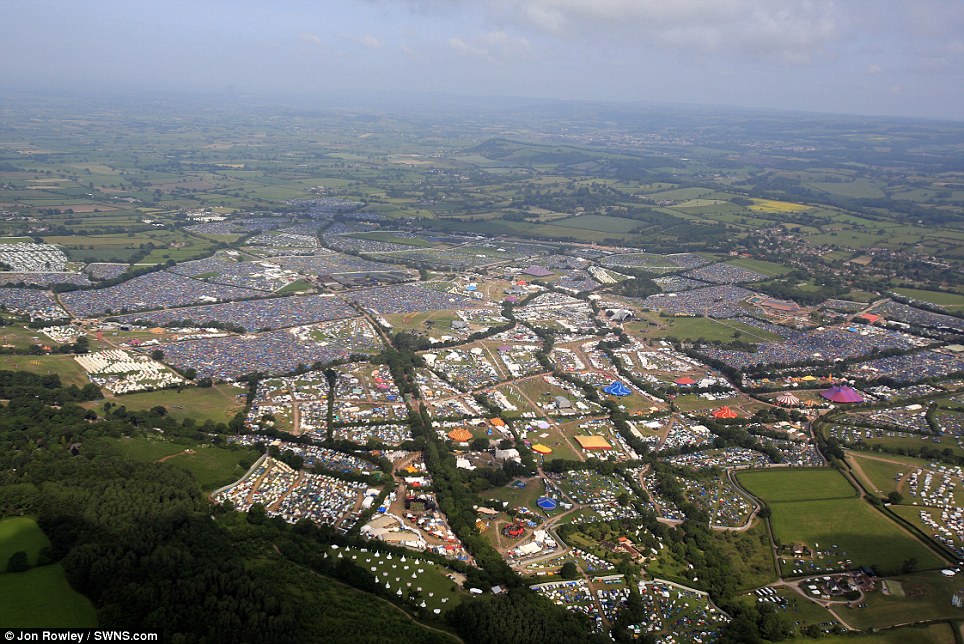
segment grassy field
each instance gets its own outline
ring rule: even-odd
[[[433,611],[437,608],[444,612],[454,607],[461,601],[462,595],[456,583],[447,577],[450,573],[448,569],[436,564],[410,556],[405,556],[403,562],[401,556],[384,554],[376,557],[376,553],[348,548],[328,551],[328,557],[348,558],[354,563],[378,578],[380,583],[390,585],[393,593],[400,589],[405,593],[418,590],[426,604],[426,610]]]
[[[42,375],[58,375],[64,385],[72,385],[82,386],[90,383],[85,371],[80,366],[71,356],[63,355],[35,356],[29,355],[5,355],[2,360],[4,369],[20,371],[25,371]]]
[[[32,329],[21,326],[14,325],[0,327],[0,345],[4,346],[11,345],[16,348],[21,350],[26,349],[33,345],[51,346],[52,347],[58,344],[36,329]]]
[[[896,571],[909,559],[916,559],[920,569],[938,568],[945,563],[932,551],[862,500],[856,497],[856,492],[841,474],[830,469],[806,470],[782,469],[739,473],[739,480],[750,492],[766,501],[772,511],[771,524],[776,542],[783,544],[800,543],[832,553],[820,559],[821,570],[841,569],[853,566],[878,566],[881,571]]]
[[[171,416],[180,420],[192,418],[200,424],[208,420],[218,423],[225,423],[231,420],[237,412],[243,408],[243,401],[237,398],[238,394],[246,393],[245,390],[227,385],[219,385],[209,388],[188,387],[180,391],[174,390],[162,390],[108,397],[104,400],[87,403],[83,406],[101,411],[105,402],[112,402],[115,406],[124,405],[130,410],[146,410],[158,406],[163,406]]]
[[[944,308],[949,311],[956,312],[964,311],[964,295],[908,288],[894,288],[894,292],[920,301],[930,303]]]
[[[863,634],[829,634],[819,639],[820,642],[867,644],[904,644],[911,641],[917,644],[955,644],[956,641],[952,627],[946,623],[939,623],[925,626],[913,627],[905,627],[873,633]],[[814,642],[808,638],[799,638],[791,641],[808,642]],[[844,610],[843,618],[848,619],[852,612]]]
[[[232,448],[176,443],[162,439],[143,437],[126,437],[118,439],[104,439],[130,459],[146,461],[160,461],[190,472],[194,475],[202,489],[211,490],[236,480],[241,477],[258,456],[257,450],[247,448]]]
[[[788,267],[772,262],[748,258],[740,258],[725,262],[727,265],[735,266],[760,273],[769,277],[775,277],[784,275],[792,271]]]
[[[508,502],[510,509],[521,506],[527,507],[536,512],[543,512],[536,504],[537,499],[541,496],[545,494],[545,487],[541,479],[534,479],[527,482],[524,488],[518,488],[510,486],[506,486],[487,491],[484,496],[489,499]]]
[[[662,328],[651,327],[647,324],[636,322],[626,325],[627,330],[636,335],[648,338],[660,338],[673,337],[683,340],[695,341],[700,339],[728,343],[738,340],[753,343],[757,343],[781,340],[780,336],[749,325],[730,320],[722,321],[701,317],[673,317],[658,319],[658,323],[666,326]]]
[[[845,618],[854,626],[861,629],[878,628],[910,622],[961,618],[964,610],[951,606],[951,597],[962,588],[961,577],[947,578],[936,572],[927,572],[901,576],[887,580],[889,584],[898,581],[903,597],[876,592],[866,596],[867,607],[847,612]]]
[[[0,623],[5,627],[42,627],[55,628],[78,627],[93,627],[97,624],[95,608],[87,598],[73,590],[68,584],[62,567],[58,564],[35,568],[23,573],[0,573]]]
[[[857,493],[847,480],[836,471],[828,469],[807,468],[809,469],[778,469],[741,472],[738,476],[740,483],[753,494],[764,499],[768,503],[821,500],[826,499],[855,498]]]
[[[869,492],[884,496],[893,491],[897,491],[898,475],[905,474],[917,468],[927,468],[928,462],[924,460],[887,454],[875,455],[852,451],[848,451],[848,458],[857,464],[854,472],[864,484]],[[896,463],[891,461],[901,461]]]
[[[29,517],[19,516],[0,519],[0,572],[6,571],[8,559],[14,552],[23,551],[27,553],[28,563],[31,567],[36,565],[38,552],[43,548],[50,545],[49,540],[34,520]]]

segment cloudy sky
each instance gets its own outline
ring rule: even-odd
[[[395,92],[709,104],[941,118],[964,120],[964,3],[960,0],[381,0],[163,0],[0,0],[0,94],[3,88],[99,88],[179,90],[224,90],[277,95],[390,95]]]

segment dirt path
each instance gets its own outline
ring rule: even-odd
[[[193,454],[194,450],[189,448],[179,452],[163,457],[157,460],[156,462],[161,463],[167,462],[169,460],[175,457],[188,454]]]

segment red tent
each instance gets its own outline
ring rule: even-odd
[[[727,406],[723,406],[712,413],[715,418],[726,419],[737,418],[738,416],[734,411]]]
[[[828,390],[821,393],[822,397],[836,403],[846,403],[850,404],[857,403],[862,403],[865,399],[851,387],[843,385],[834,385]]]
[[[684,376],[674,381],[676,385],[690,386],[696,384],[695,380],[689,377]]]

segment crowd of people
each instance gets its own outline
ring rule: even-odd
[[[227,323],[240,326],[250,332],[262,330],[309,324],[357,316],[357,312],[342,300],[332,295],[305,295],[240,301],[217,304],[158,310],[119,316],[118,321],[129,324],[140,323],[163,326],[176,322],[189,321],[196,325],[203,326],[215,323]]]
[[[790,336],[783,342],[769,342],[758,345],[756,353],[716,347],[703,347],[700,353],[738,369],[756,365],[793,364],[816,360],[831,361],[868,356],[878,351],[913,349],[920,341],[902,333],[876,327],[844,328],[835,327],[808,331],[785,330],[784,335]]]
[[[713,287],[701,288],[681,292],[653,294],[647,297],[641,302],[644,307],[653,310],[658,310],[673,315],[699,315],[718,318],[730,318],[745,315],[746,310],[739,305],[754,294],[750,291],[742,287],[731,285],[722,285]]]
[[[15,287],[0,288],[0,307],[14,314],[29,316],[31,320],[57,320],[67,318],[67,313],[59,305],[53,295],[48,292],[34,289]]]
[[[403,284],[392,286],[355,290],[347,296],[356,303],[381,315],[388,314],[413,313],[451,309],[470,308],[478,306],[479,302],[473,298],[431,289],[415,284]]]
[[[73,291],[61,294],[61,301],[74,316],[84,318],[107,314],[185,306],[199,303],[247,299],[265,296],[264,292],[251,289],[209,283],[164,271],[159,271],[136,277],[117,285],[98,289]]]
[[[684,277],[717,284],[731,284],[757,282],[767,279],[765,275],[741,267],[723,263],[719,263],[691,270],[685,273]]]

